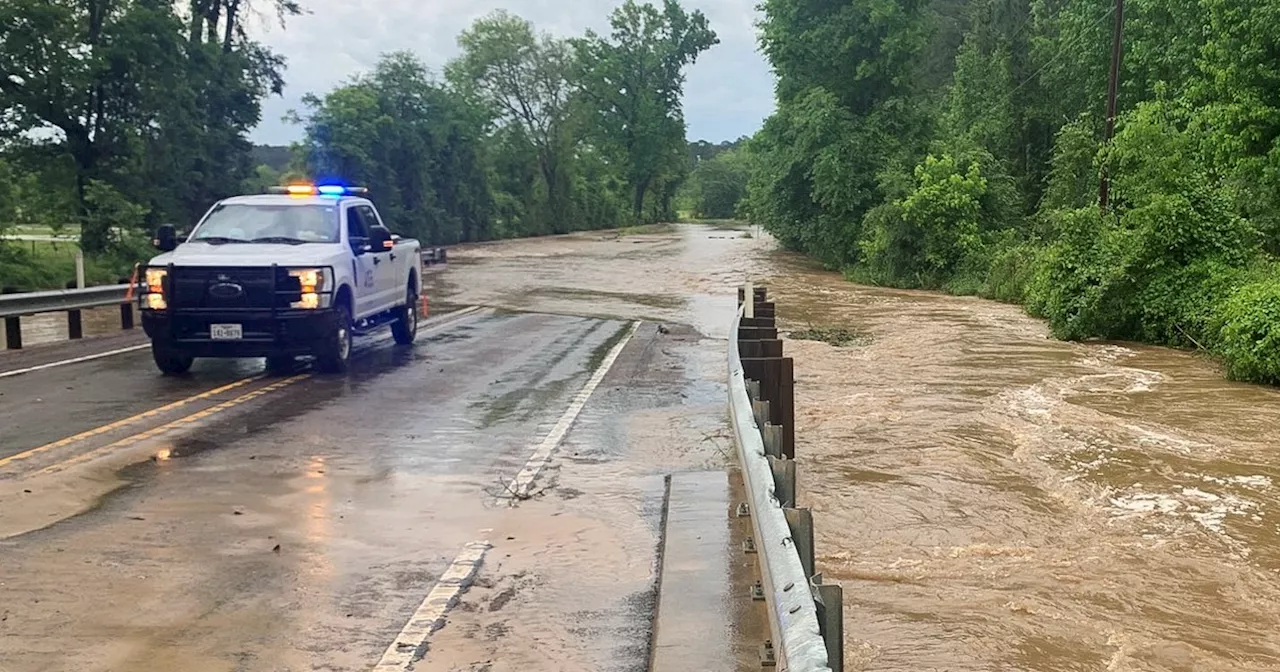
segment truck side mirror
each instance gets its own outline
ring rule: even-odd
[[[176,226],[172,224],[164,224],[159,227],[153,240],[153,245],[159,250],[163,252],[169,252],[177,248]]]
[[[375,254],[388,251],[394,246],[394,241],[390,232],[386,227],[378,225],[369,226],[369,239],[370,251]]]

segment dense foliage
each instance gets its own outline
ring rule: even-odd
[[[395,230],[435,244],[564,232],[673,218],[675,193],[690,172],[681,100],[686,67],[719,41],[701,12],[684,10],[676,0],[642,4],[629,0],[611,13],[609,34],[563,39],[539,34],[529,22],[502,11],[483,17],[457,39],[461,54],[437,78],[410,53],[386,53],[376,67],[325,93],[308,95],[293,119],[305,129],[305,139],[291,150],[252,147],[245,135],[260,122],[262,100],[284,89],[284,59],[245,34],[245,18],[270,10],[283,22],[304,10],[292,0],[232,0],[8,0],[0,6],[0,235],[15,225],[28,234],[78,233],[94,279],[112,277],[147,255],[147,233],[166,221],[188,228],[219,198],[299,179],[337,179],[367,185]],[[31,287],[62,283],[71,262],[65,242],[57,251],[27,240],[21,245],[0,243],[0,283]]]
[[[807,253],[861,282],[942,289],[1025,303],[1063,338],[1121,338],[1207,349],[1223,356],[1231,376],[1280,383],[1280,263],[1280,30],[1280,0],[1130,0],[1126,4],[1116,135],[1102,142],[1114,15],[1112,0],[764,0],[760,39],[778,78],[776,112],[749,144],[750,184],[740,207],[792,249]],[[1097,190],[1104,174],[1110,178],[1110,207],[1100,209]]]
[[[681,206],[692,217],[704,219],[731,219],[740,216],[738,205],[743,202],[750,174],[749,158],[744,147],[746,137],[737,141],[714,144],[704,141],[689,144],[689,155],[692,168],[689,178],[682,187],[678,199]]]

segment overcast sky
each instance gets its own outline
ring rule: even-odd
[[[300,129],[281,120],[288,109],[300,107],[300,97],[308,92],[323,93],[355,74],[370,69],[383,51],[412,50],[436,73],[457,53],[456,36],[477,18],[500,7],[532,21],[538,29],[560,36],[577,36],[588,28],[607,34],[607,16],[622,0],[327,0],[301,0],[312,14],[290,19],[283,30],[276,21],[263,22],[258,37],[288,59],[285,97],[269,99],[264,105],[262,123],[250,137],[260,144],[286,144],[301,137]],[[707,52],[687,72],[684,106],[690,140],[723,141],[754,133],[773,109],[773,80],[767,65],[756,44],[754,0],[685,0],[686,9],[702,9],[722,42]]]

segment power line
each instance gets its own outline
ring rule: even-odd
[[[994,113],[1002,106],[1008,103],[1017,92],[1036,78],[1045,70],[1067,52],[1069,48],[1075,46],[1087,32],[1081,31],[1073,41],[1060,47],[1057,53],[1032,74],[1003,96],[1002,100],[991,108],[983,117]],[[1100,16],[1089,24],[1090,28],[1097,26],[1115,13],[1116,9],[1114,6],[1109,8]],[[1060,15],[1062,10],[1058,10]]]
[[[1116,113],[1116,102],[1120,62],[1122,54],[1122,37],[1124,17],[1123,0],[1115,0],[1115,19],[1109,79],[1108,86],[1104,144],[1113,138]],[[1109,199],[1109,178],[1104,167],[1100,178],[1099,197],[1099,205],[1104,212],[1108,207]]]

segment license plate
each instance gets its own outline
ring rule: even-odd
[[[213,340],[240,340],[243,336],[241,324],[212,324],[210,327],[210,338]]]

